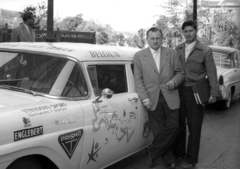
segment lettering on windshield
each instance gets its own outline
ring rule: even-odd
[[[106,51],[89,51],[90,55],[91,53],[92,58],[120,58],[121,57],[119,53],[118,52]]]

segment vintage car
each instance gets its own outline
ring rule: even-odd
[[[224,109],[228,109],[230,107],[231,99],[236,96],[240,95],[240,76],[239,57],[240,51],[236,49],[228,47],[216,46],[209,46],[212,48],[214,60],[216,65],[217,69],[218,78],[221,92],[221,96],[217,99],[221,102],[220,106]]]
[[[0,169],[19,169],[23,168],[30,169],[42,169],[46,168],[57,169],[94,169],[103,168],[112,164],[143,149],[151,143],[153,137],[148,127],[148,116],[135,91],[133,75],[133,55],[138,49],[108,46],[101,46],[88,44],[66,43],[0,43],[0,121],[1,136],[0,139]]]

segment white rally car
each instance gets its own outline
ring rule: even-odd
[[[133,76],[133,55],[138,49],[71,43],[0,43],[0,157],[0,169],[21,169],[25,167],[28,169],[42,169],[46,168],[57,169],[94,169],[103,168],[144,148],[151,143],[153,137],[148,127],[148,118],[147,111],[143,108],[141,103],[135,90]]]

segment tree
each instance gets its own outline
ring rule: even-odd
[[[213,18],[213,31],[215,35],[214,37],[214,41],[216,45],[233,47],[237,47],[238,46],[234,44],[238,44],[239,34],[239,29],[233,21],[232,19],[233,17],[233,12],[230,10],[224,9],[220,9],[222,10],[214,10],[215,14]]]
[[[142,28],[139,30],[138,31],[139,40],[138,47],[140,48],[144,48],[146,44],[145,36],[146,32],[146,30]]]
[[[218,9],[211,9],[208,4],[209,0],[199,0],[198,3],[198,39],[206,44],[212,44],[212,39],[214,42],[214,44],[228,46],[233,46],[239,38],[239,30],[232,20],[232,15],[233,13],[228,10]],[[182,33],[181,26],[184,21],[193,19],[193,2],[184,0],[164,0],[166,1],[159,6],[164,10],[164,14],[160,14],[156,24],[163,32],[164,36],[164,45],[171,47],[175,47],[179,42],[183,41],[183,37]]]
[[[116,35],[118,42],[119,47],[120,46],[124,46],[125,41],[123,33],[120,33],[116,34]]]
[[[133,47],[138,47],[139,42],[140,40],[139,36],[135,35],[133,37]]]
[[[163,34],[163,45],[165,46],[172,47],[176,46],[176,44],[179,38],[182,39],[181,30],[181,25],[184,19],[188,18],[190,14],[188,14],[188,5],[185,0],[164,0],[159,7],[164,11],[163,14],[160,14],[158,19],[156,22],[156,26],[160,28],[162,30]]]
[[[61,21],[57,23],[56,22],[56,27],[60,28],[62,30],[74,31],[78,31],[79,29],[81,30],[85,25],[85,22],[83,18],[82,19],[82,14],[79,14],[74,17],[67,17],[65,18]],[[78,28],[81,26],[82,28]]]
[[[104,44],[109,43],[109,31],[111,31],[107,29],[109,28],[111,29],[110,25],[98,25],[96,29],[97,35],[97,43],[100,44]]]

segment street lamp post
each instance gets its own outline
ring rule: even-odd
[[[197,21],[197,0],[193,0],[193,20],[196,21]]]
[[[54,42],[55,40],[54,36],[53,35],[53,12],[54,0],[48,0],[48,7],[47,22],[47,36],[45,40],[48,42]]]

